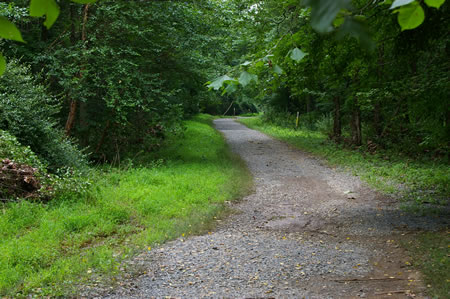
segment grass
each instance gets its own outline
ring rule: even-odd
[[[407,206],[410,212],[430,213],[446,213],[444,209],[429,209],[427,203],[447,204],[450,197],[449,185],[450,181],[450,173],[448,164],[429,161],[415,161],[395,154],[381,153],[377,155],[372,155],[359,151],[342,148],[327,140],[326,136],[318,132],[301,129],[296,130],[265,123],[259,118],[246,118],[239,121],[249,127],[258,130],[310,153],[325,159],[330,165],[342,167],[359,176],[373,187],[383,192],[401,196],[403,200],[415,203]],[[444,232],[432,232],[420,233],[415,241],[403,245],[412,253],[415,266],[423,273],[428,293],[435,298],[448,298],[450,294],[450,279],[449,274],[450,264],[448,259],[450,246],[449,231]]]
[[[449,260],[450,242],[450,232],[429,232],[420,234],[413,243],[412,241],[404,245],[412,254],[413,260],[413,264],[420,269],[424,275],[425,283],[427,286],[428,294],[434,298],[449,298],[450,294],[450,264]]]
[[[38,296],[68,296],[76,294],[76,287],[100,275],[113,276],[119,272],[120,263],[134,254],[168,240],[184,235],[194,234],[209,228],[214,219],[224,211],[224,202],[241,197],[251,186],[251,177],[242,162],[230,153],[222,136],[210,126],[211,116],[201,115],[185,123],[187,129],[182,136],[171,136],[156,162],[150,162],[145,166],[124,169],[96,170],[92,173],[93,186],[86,195],[79,198],[56,199],[46,204],[26,201],[0,205],[0,295],[13,297]]]

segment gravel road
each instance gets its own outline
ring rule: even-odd
[[[145,273],[122,282],[120,287],[100,297],[115,298],[199,298],[203,297],[224,298],[384,298],[423,297],[424,286],[419,273],[410,266],[412,262],[398,242],[413,242],[415,231],[447,227],[446,219],[412,216],[399,210],[397,202],[385,197],[370,189],[356,177],[330,168],[311,156],[229,119],[219,119],[214,122],[217,129],[223,133],[233,150],[245,160],[255,179],[255,193],[232,205],[236,213],[219,222],[215,231],[205,235],[177,239],[134,259],[132,264],[139,264]]]

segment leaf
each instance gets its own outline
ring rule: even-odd
[[[298,48],[295,48],[291,51],[290,58],[296,61],[297,63],[301,61],[307,54],[308,53],[305,53]]]
[[[362,20],[359,20],[352,17],[346,17],[344,24],[339,28],[338,34],[338,38],[342,38],[347,35],[355,38],[359,40],[360,44],[367,50],[371,51],[375,49],[375,44],[371,37],[371,36]]]
[[[390,9],[392,9],[402,6],[407,5],[415,1],[416,0],[395,0],[391,6]]]
[[[247,66],[253,63],[250,61],[246,61],[243,63],[239,65],[243,66]]]
[[[280,66],[276,65],[273,67],[273,71],[279,75],[282,75],[283,71],[283,70]]]
[[[253,79],[256,83],[257,81],[257,76],[253,74],[247,73],[249,72],[243,71],[245,72],[242,72],[239,79],[239,83],[244,87],[247,86]]]
[[[432,7],[439,9],[441,5],[446,1],[444,0],[425,0],[425,4],[426,2],[427,6]]]
[[[233,81],[223,90],[222,95],[226,94],[226,93],[230,94],[234,92],[238,89],[238,85]]]
[[[24,41],[20,32],[15,25],[6,18],[7,17],[0,16],[0,37],[7,39],[12,40],[23,42],[25,42]]]
[[[0,76],[3,75],[4,71],[5,73],[6,67],[6,62],[4,57],[0,52]]]
[[[60,11],[59,7],[55,1],[56,0],[31,0],[30,7],[30,16],[37,17],[46,16],[46,19],[44,23],[47,29],[51,28],[51,27],[57,19],[59,15]]]
[[[211,82],[207,82],[210,83],[206,86],[211,89],[211,88],[215,90],[219,90],[223,85],[225,81],[234,81],[236,80],[226,75],[224,75],[220,77]]]
[[[422,8],[418,3],[414,2],[409,5],[401,7],[396,11],[394,12],[398,12],[398,22],[402,29],[402,31],[416,28],[422,24],[425,18],[425,14],[423,9]]]
[[[331,32],[333,29],[332,25],[333,21],[341,9],[347,8],[350,3],[350,0],[306,0],[305,4],[312,7],[311,15],[311,25],[314,29],[320,33],[324,33]]]

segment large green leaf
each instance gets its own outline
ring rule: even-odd
[[[6,18],[2,16],[0,16],[0,37],[3,38],[16,41],[25,42],[24,41],[20,32],[15,25]]]
[[[403,30],[407,30],[416,28],[422,24],[425,18],[425,14],[423,8],[416,2],[411,3],[411,4],[401,7],[394,12],[398,12],[398,22]]]
[[[281,75],[283,74],[283,70],[279,65],[275,65],[273,68],[273,70],[276,74]]]
[[[439,8],[443,3],[445,3],[445,0],[425,0],[425,4],[426,2],[427,6],[436,8],[440,9]]]
[[[402,6],[407,5],[415,1],[416,0],[395,0],[392,4],[390,8],[391,9],[392,9]]]
[[[367,50],[371,51],[375,49],[375,43],[372,39],[370,34],[364,22],[363,21],[353,17],[346,17],[343,25],[339,29],[338,33],[338,37],[341,38],[347,35],[351,36],[359,40],[360,44]]]
[[[226,75],[224,75],[220,77],[211,82],[208,82],[208,83],[207,87],[211,89],[218,90],[223,86],[224,82],[229,81],[236,81],[236,80]]]
[[[242,72],[239,78],[239,82],[243,87],[247,86],[253,79],[256,83],[257,81],[257,76],[253,74],[247,73],[249,72],[243,71],[245,72]]]
[[[333,29],[332,25],[333,21],[341,9],[347,8],[350,4],[350,0],[305,0],[304,3],[312,8],[311,15],[311,25],[317,32],[324,33],[332,31]]]
[[[238,84],[237,84],[233,81],[231,81],[229,85],[228,83],[228,86],[223,90],[222,95],[229,94],[233,93],[234,92],[238,89]]]
[[[290,58],[296,61],[296,62],[300,62],[307,54],[308,53],[305,53],[301,50],[299,48],[295,48],[291,51],[290,56]]]
[[[30,16],[37,17],[46,16],[46,21],[45,19],[44,25],[49,29],[54,23],[57,19],[59,15],[60,11],[59,7],[55,1],[56,0],[31,0],[30,7]]]
[[[0,75],[1,75],[5,72],[6,68],[6,62],[4,57],[0,52]]]

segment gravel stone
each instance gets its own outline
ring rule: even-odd
[[[423,298],[423,286],[419,273],[404,264],[409,258],[398,242],[413,237],[417,230],[441,229],[448,227],[448,219],[415,216],[399,210],[397,202],[370,189],[355,176],[324,166],[321,161],[290,146],[244,126],[231,119],[219,119],[214,121],[216,128],[224,134],[232,149],[245,160],[255,179],[255,192],[232,206],[237,211],[225,220],[219,222],[216,231],[205,235],[179,239],[166,243],[161,247],[138,256],[130,263],[139,265],[146,272],[138,277],[121,280],[120,285],[111,291],[91,290],[80,295],[90,297],[125,298],[350,298],[378,298],[387,296],[388,292],[393,292],[389,298],[403,298],[412,294],[417,298]]]

